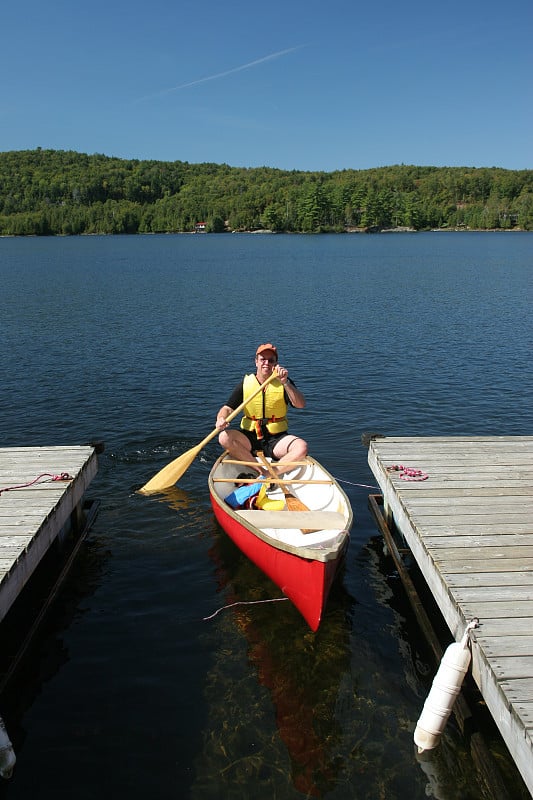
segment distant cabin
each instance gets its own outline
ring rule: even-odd
[[[206,222],[197,222],[195,225],[195,232],[197,233],[206,232]]]

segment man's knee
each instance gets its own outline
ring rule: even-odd
[[[228,432],[229,431],[223,430],[219,435],[218,439],[219,443],[224,449],[228,449],[228,447],[230,443],[230,436]]]
[[[300,438],[295,438],[290,444],[288,449],[288,453],[295,455],[299,457],[305,457],[308,452],[308,446],[306,441]]]
[[[221,446],[225,449],[231,451],[234,447],[243,448],[251,451],[251,445],[247,437],[238,431],[230,430],[224,430],[219,435],[218,439]]]
[[[307,442],[299,437],[294,437],[286,446],[283,453],[280,453],[278,457],[286,460],[289,458],[292,460],[297,460],[306,456],[308,451]]]

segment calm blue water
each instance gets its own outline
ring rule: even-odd
[[[107,446],[89,494],[101,500],[100,513],[30,665],[23,691],[0,708],[18,753],[15,777],[0,786],[0,797],[17,799],[170,798],[332,798],[482,798],[461,739],[451,724],[430,768],[416,762],[411,736],[433,673],[406,617],[396,579],[383,569],[379,536],[367,508],[368,485],[374,484],[360,436],[367,430],[395,435],[530,434],[532,429],[531,314],[533,237],[525,233],[431,233],[372,236],[171,236],[0,240],[2,379],[0,430],[2,446],[76,444],[102,438]],[[233,546],[216,525],[209,507],[206,478],[219,446],[212,440],[166,499],[147,499],[134,490],[171,460],[203,439],[214,427],[215,414],[242,373],[253,368],[254,349],[262,341],[274,341],[291,375],[307,397],[307,409],[292,412],[292,429],[308,439],[312,452],[344,485],[357,517],[345,570],[318,634],[312,634],[288,602],[233,607],[207,621],[203,619],[229,603],[279,597],[279,593]]]

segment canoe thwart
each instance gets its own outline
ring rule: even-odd
[[[332,485],[334,481],[326,479],[285,479],[281,477],[267,476],[267,483],[273,483],[294,484],[298,485],[305,484],[321,484]],[[214,478],[212,482],[231,483],[240,483],[244,484],[251,483],[255,483],[259,481],[261,476],[251,478],[245,478],[239,479],[235,477],[229,478]]]
[[[245,460],[231,459],[227,457],[223,459],[223,464],[230,464],[248,466],[257,466],[259,462],[257,460],[249,461],[251,460],[243,461]],[[290,462],[286,461],[282,462],[284,468],[290,468],[298,466],[308,466],[311,462],[308,460],[300,460],[298,461],[292,461]],[[273,461],[275,462],[271,462],[273,467],[276,467],[280,462]]]

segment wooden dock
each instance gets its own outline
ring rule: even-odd
[[[97,458],[95,446],[0,448],[0,622],[2,621],[50,546],[80,524],[85,491],[97,472]]]
[[[533,796],[533,436],[489,437],[394,437],[376,438],[370,442],[368,461],[382,492],[386,518],[392,520],[413,554],[455,640],[459,640],[469,620],[479,618],[479,626],[472,633],[472,675],[529,791]],[[413,480],[402,480],[399,465],[423,472]]]

